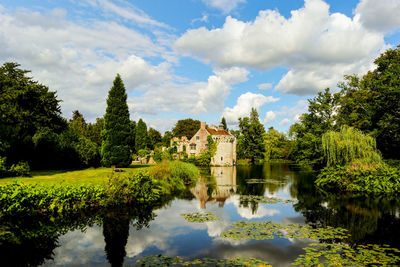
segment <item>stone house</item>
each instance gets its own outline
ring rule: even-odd
[[[171,139],[171,144],[175,143],[177,147],[178,152],[186,151],[186,153],[189,157],[192,156],[198,156],[202,153],[208,148],[208,144],[207,137],[210,135],[217,144],[217,150],[214,156],[211,160],[211,165],[222,166],[231,166],[236,164],[236,138],[231,134],[223,129],[223,124],[218,127],[212,125],[208,127],[205,122],[201,122],[201,126],[194,136],[189,140],[185,137],[180,138],[176,138]]]

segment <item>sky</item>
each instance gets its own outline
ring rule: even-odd
[[[117,73],[121,74],[127,93],[131,120],[142,118],[148,125],[162,132],[170,130],[179,119],[191,118],[218,125],[223,115],[226,119],[229,127],[235,129],[238,125],[238,118],[248,116],[252,107],[256,108],[265,127],[273,127],[285,133],[307,109],[307,100],[328,87],[335,92],[344,75],[356,74],[360,76],[375,68],[373,61],[383,52],[400,44],[400,0],[257,0],[33,0],[0,0],[0,64],[7,62],[18,62],[22,69],[32,70],[31,77],[58,93],[64,117],[71,118],[73,110],[79,110],[90,123],[105,114],[107,94]]]

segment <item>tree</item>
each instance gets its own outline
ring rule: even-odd
[[[137,152],[135,147],[136,131],[136,122],[134,121],[130,121],[130,141],[129,145],[131,150],[133,154],[136,154]]]
[[[77,110],[75,110],[74,112],[73,110],[73,114],[72,118],[69,123],[69,127],[71,127],[75,132],[81,136],[87,136],[87,124],[82,114]]]
[[[155,129],[150,127],[148,131],[148,135],[150,143],[149,146],[149,148],[153,150],[156,146],[160,146],[162,141],[162,137],[161,133],[156,130]]]
[[[289,154],[291,149],[291,143],[287,138],[285,134],[278,131],[272,127],[270,127],[266,133],[264,135],[264,141],[265,149],[264,160],[267,161],[274,159],[288,159]]]
[[[199,129],[201,124],[199,120],[195,120],[188,118],[190,119],[178,120],[178,121],[175,126],[172,130],[174,137],[180,137],[185,136],[190,140]]]
[[[299,119],[299,122],[294,124],[290,127],[289,133],[295,140],[295,144],[291,153],[292,159],[301,164],[318,166],[322,166],[324,159],[322,151],[322,135],[329,130],[334,130],[336,127],[336,115],[340,98],[340,93],[332,94],[328,88],[323,92],[319,92],[315,98],[307,100],[309,101],[308,113],[302,114]]]
[[[221,122],[221,123],[223,126],[224,130],[228,131],[226,130],[228,130],[226,121],[224,117],[222,117]]]
[[[346,124],[357,128],[368,134],[370,134],[376,138],[378,148],[386,158],[400,158],[400,128],[400,45],[395,49],[389,49],[373,62],[378,66],[375,70],[369,72],[360,79],[356,76],[345,76],[345,82],[340,83],[342,97],[339,112],[341,118],[340,122],[341,126]]]
[[[129,109],[126,101],[127,97],[126,91],[122,79],[118,73],[108,94],[106,112],[104,118],[104,128],[102,132],[103,141],[101,149],[102,165],[109,167],[112,165],[123,167],[128,166],[131,162],[131,154],[129,144],[130,132],[131,134],[130,128]]]
[[[56,92],[49,91],[48,87],[39,83],[27,75],[30,71],[19,69],[20,65],[16,63],[5,63],[0,68],[0,153],[7,158],[8,164],[13,164],[22,160],[31,162],[35,158],[34,151],[33,137],[39,129],[44,128],[57,134],[61,133],[67,126],[66,120],[61,115],[61,111],[60,102],[57,98]]]
[[[170,131],[166,131],[163,136],[162,139],[163,146],[168,147],[170,146],[170,141],[173,137],[173,135]]]
[[[139,150],[145,149],[148,148],[148,139],[147,126],[145,122],[141,119],[140,118],[136,126],[135,137],[135,149],[138,154]]]
[[[101,133],[103,129],[104,125],[104,118],[96,118],[96,122],[94,123],[89,123],[88,125],[87,132],[87,136],[91,141],[95,143],[100,147],[102,143],[102,140]]]
[[[251,117],[239,118],[239,127],[241,132],[243,136],[243,144],[242,144],[245,149],[243,153],[245,157],[250,159],[253,164],[255,161],[263,158],[263,154],[265,150],[263,142],[263,136],[265,132],[264,126],[260,123],[258,113],[256,109],[252,108],[250,115]]]

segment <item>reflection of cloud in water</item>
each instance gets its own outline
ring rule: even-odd
[[[253,215],[253,213],[252,209],[250,207],[246,207],[240,206],[240,197],[239,195],[235,195],[228,199],[226,203],[232,203],[236,208],[238,213],[242,218],[249,219],[261,218],[267,216],[272,216],[280,213],[280,211],[276,209],[269,209],[262,205],[259,206],[257,210]]]
[[[301,216],[293,217],[289,217],[283,218],[282,223],[287,224],[292,224],[290,223],[297,224],[305,224],[305,220],[304,216],[300,215]]]
[[[104,261],[104,249],[105,245],[104,238],[102,231],[102,227],[98,226],[94,226],[92,227],[88,227],[84,233],[79,230],[72,231],[60,237],[59,242],[61,246],[56,248],[54,251],[54,262],[50,261],[45,264],[49,266],[55,263],[58,265],[85,265],[87,266],[93,264],[106,266],[108,265],[107,261]]]

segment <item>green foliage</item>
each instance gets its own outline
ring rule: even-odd
[[[363,134],[362,132],[352,127],[342,126],[339,132],[329,131],[322,135],[322,146],[324,154],[327,160],[327,166],[346,166],[357,163],[358,165],[371,166],[368,168],[375,168],[380,167],[383,163],[382,159],[376,148],[376,143],[374,138]]]
[[[226,266],[224,267],[239,266],[257,267],[261,266],[266,267],[271,267],[268,262],[253,258],[245,258],[237,257],[230,259],[214,259],[208,258],[198,259],[191,261],[184,261],[180,256],[173,257],[161,255],[148,255],[137,261],[137,266],[149,267],[154,266]]]
[[[111,167],[111,165],[115,165],[121,167],[127,166],[131,163],[130,138],[131,131],[130,127],[129,110],[126,102],[127,96],[123,81],[118,73],[109,92],[107,100],[107,106],[104,118],[104,128],[102,132],[103,140],[101,150],[101,162],[103,166]]]
[[[162,137],[161,133],[156,130],[155,129],[150,127],[148,131],[148,135],[150,143],[149,145],[152,150],[156,147],[159,146],[161,146],[162,141]]]
[[[15,176],[28,176],[30,172],[30,168],[28,163],[23,161],[20,162],[16,164],[13,164],[10,168],[9,172]]]
[[[136,152],[139,152],[139,150],[148,148],[148,139],[147,126],[145,122],[141,119],[139,119],[135,129],[135,148]]]
[[[399,256],[400,250],[386,246],[372,245],[358,245],[354,247],[350,247],[349,245],[341,244],[314,243],[303,249],[307,252],[303,255],[300,255],[293,263],[293,265],[308,266],[361,266],[394,266],[400,264],[400,258]]]
[[[123,205],[129,203],[152,203],[160,199],[160,189],[155,184],[147,172],[143,171],[134,174],[127,177],[116,174],[111,175],[106,185],[87,185],[81,184],[77,185],[57,184],[37,184],[25,185],[18,183],[4,185],[0,187],[0,217],[8,215],[19,215],[17,214],[29,215],[41,213],[60,214],[71,212],[75,212],[81,209],[96,208]]]
[[[199,120],[195,120],[188,118],[190,119],[178,120],[177,122],[172,130],[173,136],[176,137],[180,137],[185,136],[190,140],[194,135],[200,128],[200,124],[201,124]]]
[[[40,128],[47,128],[52,132],[59,134],[66,126],[66,122],[61,116],[60,100],[57,99],[56,92],[49,91],[48,87],[39,83],[28,76],[29,71],[20,69],[20,65],[16,63],[4,63],[0,68],[0,149],[1,155],[6,157],[10,165],[21,161],[26,161],[31,162],[34,158],[37,161],[41,158],[35,155],[32,138]]]
[[[191,213],[182,213],[181,216],[185,218],[187,222],[198,222],[202,223],[203,222],[207,222],[221,220],[220,218],[211,212],[195,212]]]
[[[259,117],[256,109],[252,108],[252,110],[249,117],[239,118],[239,127],[243,138],[240,139],[239,150],[244,150],[240,152],[240,156],[250,159],[253,164],[258,160],[262,159],[264,155],[265,149],[263,142],[263,137],[265,130],[263,124],[259,121]]]
[[[317,186],[323,189],[331,191],[343,191],[358,192],[370,194],[397,194],[400,189],[400,169],[392,167],[384,166],[377,169],[370,169],[362,168],[350,169],[346,166],[339,166],[335,167],[327,167],[322,170],[318,176],[317,180],[315,182]]]
[[[162,138],[162,142],[163,146],[168,147],[170,146],[170,140],[174,137],[172,133],[170,131],[166,131],[163,136]]]
[[[291,125],[289,132],[290,136],[295,139],[295,143],[291,152],[291,159],[295,160],[298,163],[305,165],[311,165],[319,167],[322,166],[324,161],[322,147],[322,135],[329,130],[334,130],[335,128],[336,115],[338,107],[340,96],[339,94],[331,94],[331,93],[328,87],[324,92],[319,92],[315,98],[307,100],[309,103],[308,112],[299,117],[299,122]]]
[[[272,127],[270,127],[266,133],[264,135],[264,143],[265,147],[264,160],[267,162],[278,159],[289,159],[292,143],[292,142],[288,140],[288,139],[285,134],[280,132],[276,130]]]
[[[369,72],[360,79],[356,76],[345,76],[345,82],[340,83],[342,97],[340,102],[339,117],[339,124],[346,124],[357,128],[368,134],[376,137],[377,146],[385,158],[394,158],[399,159],[400,141],[400,49],[400,45],[395,49],[389,49],[373,62],[378,66],[375,70]]]
[[[149,155],[150,151],[150,150],[146,148],[147,149],[140,149],[138,152],[138,156],[142,158],[147,157]]]
[[[223,117],[222,116],[221,123],[223,125],[223,129],[226,131],[228,131],[227,122],[226,124],[226,119]]]

